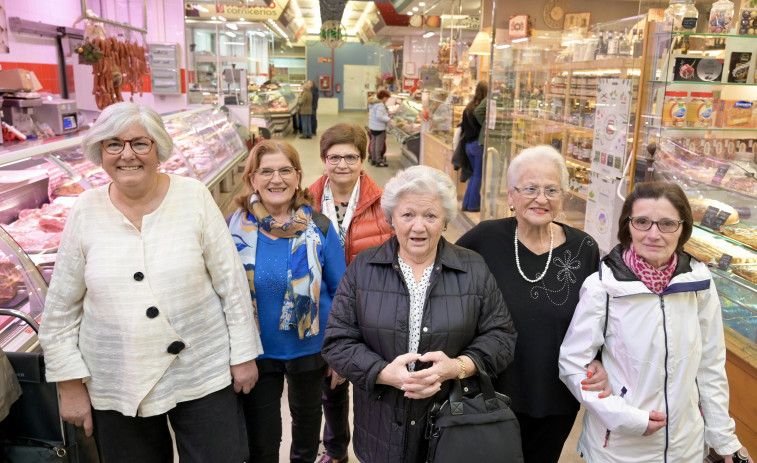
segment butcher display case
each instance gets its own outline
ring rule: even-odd
[[[402,153],[411,163],[415,164],[419,163],[420,151],[420,138],[422,106],[420,102],[412,100],[408,96],[398,95],[393,95],[387,103],[387,108],[391,118],[387,126],[387,134],[395,138],[398,142],[402,144]]]
[[[36,320],[40,321],[45,296],[65,222],[77,196],[86,190],[107,184],[110,180],[105,171],[85,158],[81,149],[83,133],[5,146],[0,151],[0,308],[20,310]],[[161,164],[159,171],[198,179],[207,185],[224,214],[228,214],[240,187],[238,166],[245,161],[247,152],[244,143],[225,114],[212,106],[163,116],[165,126],[174,141],[174,150],[168,161]],[[0,316],[0,348],[15,351],[36,349],[36,338],[21,320]]]
[[[270,120],[270,125],[263,127],[268,129],[275,134],[288,134],[292,129],[292,117],[297,111],[297,96],[288,85],[283,85],[277,89],[261,90],[255,91],[250,93],[250,120],[265,121]]]

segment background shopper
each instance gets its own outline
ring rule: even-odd
[[[297,152],[288,142],[265,140],[256,145],[250,153],[243,176],[247,191],[237,198],[238,209],[231,218],[229,227],[246,272],[254,311],[265,353],[258,358],[259,379],[252,392],[242,398],[246,420],[251,462],[278,463],[282,432],[281,401],[285,377],[287,382],[289,407],[292,416],[290,461],[314,463],[318,451],[321,417],[321,391],[327,367],[320,353],[323,336],[332,300],[345,267],[344,256],[337,233],[326,217],[312,210],[312,196],[301,187],[301,163]]]
[[[68,219],[56,260],[56,267],[48,294],[39,338],[45,354],[47,380],[58,383],[61,417],[91,433],[93,428],[103,462],[161,462],[173,460],[173,447],[167,423],[174,429],[180,460],[192,462],[240,462],[248,457],[243,419],[234,391],[247,393],[254,387],[258,374],[254,358],[263,352],[253,317],[241,264],[223,218],[208,189],[196,180],[156,172],[160,163],[168,159],[174,146],[159,115],[152,109],[130,103],[118,103],[106,108],[83,139],[83,151],[89,160],[102,167],[112,180],[108,185],[81,193]]]
[[[313,95],[306,84],[302,87],[298,102],[298,111],[300,118],[300,128],[302,135],[299,137],[303,139],[308,139],[312,138],[312,134],[311,117],[313,113]]]
[[[312,94],[312,104],[311,127],[311,134],[314,136],[317,132],[317,113],[319,98],[319,88],[312,80],[308,80],[308,87]]]
[[[484,106],[484,118],[485,116],[485,108],[488,85],[486,81],[479,81],[475,89],[473,97],[463,111],[461,143],[465,143],[465,151],[473,169],[473,173],[467,184],[465,194],[462,203],[462,211],[476,212],[480,211],[480,194],[482,175],[483,149],[483,144],[479,143],[483,120],[477,116],[477,109],[482,103]]]
[[[375,97],[371,97],[368,102],[369,110],[369,128],[371,132],[371,139],[369,147],[370,161],[372,166],[383,167],[389,166],[384,159],[384,155],[386,151],[386,130],[390,117],[387,110],[386,103],[391,96],[390,92],[386,90],[379,90]]]
[[[623,204],[619,220],[618,245],[602,260],[599,272],[593,274],[582,284],[581,297],[560,351],[560,377],[586,409],[578,450],[587,461],[643,461],[698,462],[706,459],[705,446],[710,446],[729,463],[734,452],[744,449],[734,433],[735,424],[729,415],[729,389],[725,369],[726,352],[720,304],[716,287],[707,266],[682,251],[691,234],[693,226],[692,212],[685,194],[678,185],[659,182],[639,183]],[[597,394],[582,389],[583,366],[594,358],[600,349],[615,395],[598,401]]]
[[[350,123],[339,123],[326,130],[320,139],[321,158],[324,164],[325,174],[310,186],[309,191],[314,195],[314,208],[328,217],[338,232],[348,265],[359,252],[369,247],[379,245],[394,235],[381,208],[380,201],[382,190],[362,169],[366,155],[367,135],[360,126]],[[323,406],[325,421],[322,441],[327,452],[319,463],[346,461],[350,434],[348,418],[349,412],[349,383],[329,369],[323,389]]]
[[[425,462],[428,444],[425,435],[428,409],[448,394],[448,380],[475,375],[476,369],[469,356],[478,355],[490,374],[499,374],[511,360],[516,336],[509,314],[493,277],[479,255],[447,242],[441,235],[447,223],[456,216],[456,191],[448,175],[426,166],[416,166],[400,172],[387,183],[380,203],[397,234],[382,245],[365,250],[354,259],[347,270],[335,298],[323,348],[324,355],[331,368],[354,383],[354,452],[361,462]]]
[[[560,380],[557,368],[560,346],[579,299],[579,290],[584,280],[596,270],[599,260],[599,251],[596,241],[587,234],[570,226],[554,221],[561,211],[568,180],[568,173],[562,156],[550,146],[539,146],[522,151],[511,163],[507,171],[508,201],[514,217],[481,222],[460,238],[457,244],[481,254],[498,283],[518,333],[513,362],[498,377],[494,387],[512,399],[511,407],[519,420],[525,463],[557,463],[575,421],[579,404]],[[606,372],[599,362],[593,361],[584,371],[583,386],[600,392],[608,383]]]

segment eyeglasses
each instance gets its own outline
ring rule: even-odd
[[[664,219],[657,221],[652,220],[646,217],[628,217],[632,227],[640,231],[646,231],[650,230],[652,226],[656,224],[660,232],[665,233],[675,233],[680,227],[684,220]]]
[[[544,189],[533,187],[526,187],[524,188],[512,187],[517,191],[525,198],[529,199],[533,199],[537,198],[542,191],[543,191],[546,198],[552,200],[559,199],[562,194],[562,190],[555,188],[544,188]]]
[[[132,150],[135,154],[142,155],[149,153],[155,141],[148,137],[137,137],[127,140],[117,137],[114,137],[101,141],[101,144],[105,152],[112,155],[117,155],[122,153],[125,148],[126,144],[129,144]]]
[[[268,168],[258,169],[254,172],[264,179],[269,179],[273,177],[274,173],[278,172],[279,176],[283,179],[289,179],[294,176],[297,171],[294,167],[284,167],[277,169],[270,169]]]
[[[326,159],[330,164],[335,165],[339,164],[342,159],[349,165],[353,165],[357,163],[360,158],[360,156],[356,154],[349,154],[345,155],[332,155],[326,156]]]

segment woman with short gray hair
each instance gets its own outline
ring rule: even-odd
[[[84,192],[76,201],[65,226],[38,336],[45,354],[47,380],[58,384],[61,419],[83,428],[87,436],[94,432],[102,462],[164,462],[173,460],[173,446],[168,424],[173,428],[181,462],[242,462],[248,458],[244,419],[235,392],[249,393],[259,377],[255,359],[263,350],[253,315],[246,275],[224,219],[207,188],[198,180],[158,173],[158,165],[171,154],[172,144],[159,115],[148,107],[119,102],[105,109],[84,139],[83,148],[88,158],[102,167],[112,180],[109,184]]]
[[[513,363],[497,379],[495,388],[512,398],[512,408],[519,420],[525,463],[556,463],[576,418],[578,403],[558,377],[557,364],[560,346],[576,306],[582,282],[596,270],[599,260],[599,250],[595,241],[583,231],[555,221],[562,210],[563,196],[568,186],[567,171],[563,157],[553,147],[544,145],[524,150],[511,162],[507,172],[508,202],[514,217],[481,222],[460,238],[456,244],[481,254],[498,283],[519,334],[515,349],[516,354]],[[606,373],[599,362],[595,361],[588,368],[584,386],[590,390],[603,390],[608,383]],[[602,393],[608,396],[609,389]]]
[[[428,443],[424,436],[429,408],[448,394],[449,380],[477,374],[472,358],[477,357],[490,375],[500,374],[512,359],[516,334],[500,292],[482,257],[448,242],[441,235],[447,224],[455,215],[454,186],[447,175],[430,167],[416,166],[400,172],[387,183],[380,203],[397,235],[381,245],[364,250],[351,263],[341,281],[332,305],[323,346],[323,356],[334,370],[354,383],[354,451],[359,460],[366,463],[391,462],[419,463],[425,460]]]

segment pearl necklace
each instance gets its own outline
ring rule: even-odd
[[[546,266],[544,270],[541,274],[537,275],[537,278],[532,280],[527,277],[522,270],[520,264],[518,252],[518,229],[517,224],[515,230],[515,236],[514,240],[515,252],[516,267],[520,274],[527,282],[532,283],[536,283],[542,279],[543,279],[546,274],[550,264],[553,250],[554,240],[552,225],[549,225],[550,231],[550,244],[549,253]]]

